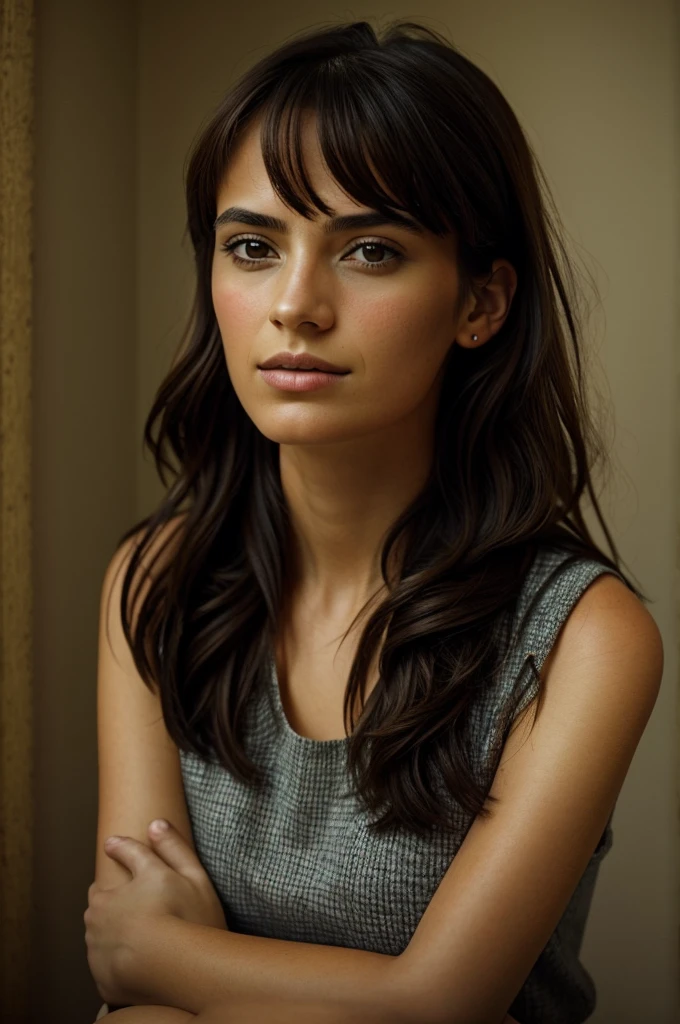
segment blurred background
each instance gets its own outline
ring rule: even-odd
[[[103,574],[121,532],[153,508],[162,491],[150,459],[142,453],[142,427],[154,394],[169,365],[189,310],[193,277],[189,242],[184,237],[183,164],[191,142],[232,81],[253,62],[303,28],[342,21],[411,18],[444,33],[497,83],[516,112],[548,177],[574,253],[595,277],[602,301],[591,310],[588,344],[603,369],[594,384],[609,403],[614,469],[601,502],[625,562],[652,600],[649,607],[664,637],[665,671],[661,693],[620,795],[613,821],[614,846],[602,865],[581,955],[599,990],[594,1024],[670,1024],[678,1020],[679,841],[678,790],[678,533],[680,528],[678,438],[680,155],[678,12],[670,0],[456,0],[420,0],[416,10],[393,1],[345,7],[321,0],[258,3],[250,7],[222,0],[35,0],[35,131],[30,513],[32,521],[34,815],[32,821],[30,1020],[90,1024],[101,1002],[88,971],[82,917],[94,871],[97,787],[95,708],[98,604]],[[6,736],[13,725],[6,700],[3,721]],[[5,20],[14,0],[2,0]]]

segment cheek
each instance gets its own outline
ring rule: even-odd
[[[399,294],[392,294],[383,301],[357,302],[352,304],[352,320],[355,327],[348,332],[350,337],[357,339],[357,347],[364,359],[366,373],[372,377],[374,372],[389,375],[391,380],[400,379],[406,383],[409,379],[415,387],[430,380],[439,368],[454,338],[454,330],[450,309],[451,303],[446,305],[442,297],[442,290],[428,289],[425,294],[420,289],[413,295],[404,290]],[[410,372],[395,379],[395,368],[408,367]]]
[[[233,283],[226,284],[213,277],[212,288],[212,296],[215,313],[222,337],[226,340],[228,333],[230,341],[246,341],[257,320],[261,315],[261,301],[254,290],[240,288]]]
[[[221,337],[225,359],[230,378],[240,393],[252,377],[253,369],[251,364],[255,361],[257,354],[254,350],[256,339],[260,336],[263,313],[262,300],[257,298],[255,291],[237,287],[232,281],[228,284],[213,280],[212,289],[213,307]]]

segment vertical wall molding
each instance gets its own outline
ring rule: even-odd
[[[34,78],[34,44],[35,32],[33,0],[0,0],[0,1018],[18,1024],[28,1021],[28,1003],[33,846],[32,835],[33,786],[32,697],[33,596],[32,585],[31,459],[32,297]]]

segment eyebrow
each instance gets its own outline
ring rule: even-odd
[[[323,227],[324,233],[329,234],[344,231],[389,225],[397,226],[418,235],[423,235],[423,230],[417,222],[399,212],[392,212],[386,215],[382,214],[376,210],[364,213],[338,216],[325,220]],[[257,227],[269,229],[284,234],[289,234],[289,228],[286,222],[277,217],[259,213],[237,206],[232,206],[223,211],[216,219],[212,230],[216,230],[220,225],[235,222],[247,224]]]

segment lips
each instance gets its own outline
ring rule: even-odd
[[[284,369],[296,371],[318,371],[336,374],[344,374],[350,372],[348,369],[329,362],[311,353],[301,353],[297,354],[285,352],[281,352],[272,356],[264,362],[257,365],[261,369]]]
[[[327,373],[335,375],[344,375],[339,371],[334,371],[323,369],[320,367],[316,366],[308,368],[295,367],[287,366],[283,364],[279,364],[269,367],[261,367],[261,368],[286,370],[292,372],[306,373],[319,372]]]

